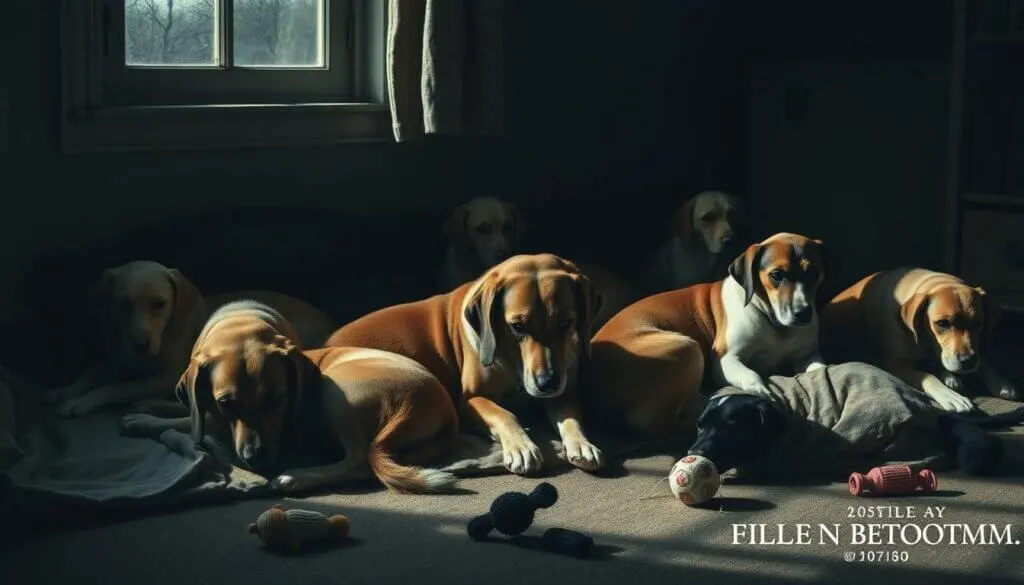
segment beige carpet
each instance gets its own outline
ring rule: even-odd
[[[849,543],[851,524],[859,522],[939,523],[1004,526],[1012,523],[1012,540],[1024,542],[1022,429],[1017,428],[1006,445],[1016,459],[1011,477],[981,480],[941,473],[938,494],[881,499],[851,498],[843,484],[778,487],[726,484],[712,509],[689,509],[672,498],[662,478],[672,461],[668,456],[630,461],[627,476],[600,479],[575,470],[549,479],[559,489],[560,499],[552,508],[539,511],[531,535],[537,537],[548,527],[558,526],[592,534],[603,558],[582,561],[531,549],[537,540],[528,540],[524,546],[472,542],[464,532],[469,517],[486,511],[494,497],[507,490],[528,491],[539,481],[507,476],[464,480],[463,487],[476,493],[447,496],[401,496],[378,490],[284,501],[285,505],[349,515],[354,541],[349,544],[288,558],[265,552],[245,526],[277,499],[186,509],[57,532],[15,544],[0,560],[0,583],[13,585],[83,583],[110,585],[179,585],[241,583],[312,585],[343,583],[349,585],[412,582],[485,585],[528,583],[740,583],[747,585],[782,582],[873,583],[1024,583],[1024,545],[1000,545],[868,546],[817,544],[817,525],[839,523],[841,543]],[[797,523],[811,523],[814,545],[765,545],[733,544],[733,524],[767,524],[773,534],[778,523],[787,525],[786,536],[794,536]],[[915,506],[919,517],[913,520],[848,519],[850,506]],[[843,553],[862,551],[907,551],[909,561],[846,562]],[[922,518],[928,506],[944,506],[943,519]]]

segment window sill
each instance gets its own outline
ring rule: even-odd
[[[392,135],[390,116],[386,105],[369,103],[326,103],[322,104],[250,104],[228,105],[112,107],[66,112],[62,125],[62,144],[64,153],[81,153],[150,150],[223,149],[258,147],[303,146],[388,141]]]

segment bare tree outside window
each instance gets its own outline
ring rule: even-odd
[[[125,63],[132,66],[215,66],[303,68],[324,66],[324,0],[125,0]],[[233,25],[228,32],[234,51],[233,64],[222,63],[219,49],[219,17],[222,8],[219,2],[233,1]]]

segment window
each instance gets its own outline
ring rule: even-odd
[[[384,138],[391,132],[384,96],[384,3],[377,0],[63,0],[64,146],[67,151],[333,142]]]

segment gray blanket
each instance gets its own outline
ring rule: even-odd
[[[792,377],[772,376],[767,385],[779,410],[788,420],[787,432],[775,446],[770,457],[738,471],[738,475],[818,475],[845,477],[852,471],[866,471],[875,465],[904,464],[917,468],[949,469],[956,464],[937,434],[937,421],[941,412],[932,405],[925,394],[911,387],[891,374],[867,364],[851,362],[827,367]],[[1008,410],[1005,401],[977,400],[982,410],[992,413]],[[715,393],[712,397],[746,393],[738,388],[726,387]]]

